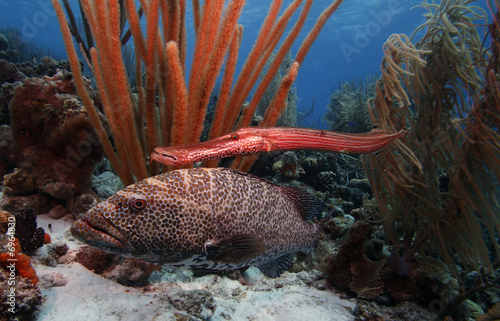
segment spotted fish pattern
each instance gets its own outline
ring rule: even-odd
[[[75,237],[91,245],[153,262],[175,267],[208,270],[227,270],[256,265],[266,276],[275,277],[288,268],[294,252],[311,250],[320,230],[320,222],[312,222],[314,217],[321,217],[322,203],[310,194],[300,189],[278,186],[250,174],[223,168],[192,168],[176,170],[149,178],[129,186],[92,208],[72,225],[71,232]]]

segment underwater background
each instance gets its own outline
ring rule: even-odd
[[[226,30],[221,19],[203,23],[201,12],[205,3],[233,5],[242,1],[200,1],[186,1],[185,13],[176,12],[179,1],[147,0],[0,0],[0,320],[500,320],[500,50],[499,1],[483,0],[404,1],[396,0],[283,1],[273,25],[297,3],[297,10],[286,22],[286,27],[258,36],[273,1],[247,0],[240,13],[238,5],[229,11],[239,18]],[[263,234],[294,232],[294,237],[279,239],[284,252],[268,248],[276,241],[257,242],[262,235],[228,235],[193,248],[202,223],[192,223],[205,204],[192,207],[185,196],[168,198],[180,216],[190,250],[173,252],[178,262],[200,249],[208,259],[229,259],[220,270],[191,262],[170,264],[130,251],[131,243],[114,233],[121,224],[146,229],[141,221],[164,226],[166,221],[149,222],[164,216],[162,191],[174,196],[179,175],[190,182],[194,194],[209,195],[225,206],[226,221],[254,215]],[[300,15],[310,3],[310,11],[299,34],[286,52],[279,51],[300,21]],[[154,241],[165,247],[175,233],[153,228]],[[204,30],[213,26],[219,34],[202,47],[195,43]],[[155,16],[153,6],[159,3],[161,8],[157,38],[147,36]],[[124,40],[130,27],[132,37],[118,45],[101,26],[113,26]],[[221,183],[211,181],[212,167],[230,167]],[[121,22],[104,6],[108,1],[130,15]],[[82,19],[79,5],[89,3],[98,20]],[[91,215],[109,207],[118,214],[101,221]],[[256,211],[263,199],[279,206],[271,211]],[[317,27],[320,31],[310,46],[302,46]],[[176,18],[185,14],[186,38]],[[252,189],[260,184],[267,186],[263,198]],[[317,235],[301,235],[310,226],[318,226]],[[245,140],[262,139],[263,146],[245,145]],[[146,207],[153,218],[136,219]],[[271,126],[276,136],[258,130]],[[143,179],[161,174],[157,180],[151,178],[144,189]],[[337,3],[324,22],[320,18]],[[287,213],[297,220],[284,223]],[[131,208],[121,218],[124,203]],[[53,3],[62,3],[57,16]],[[131,11],[141,18],[135,25]],[[296,132],[289,126],[311,129]],[[266,45],[254,55],[258,43]],[[119,255],[108,245],[120,248]],[[180,162],[194,155],[197,159]]]
[[[383,56],[382,45],[391,33],[400,33],[411,35],[415,28],[425,22],[425,9],[417,7],[420,1],[365,1],[357,0],[345,2],[332,19],[329,20],[310,52],[296,81],[299,100],[299,110],[304,109],[315,101],[317,106],[313,118],[321,117],[325,112],[324,108],[328,104],[330,95],[341,82],[353,79],[363,79],[370,75],[380,74],[380,62]],[[58,57],[65,57],[65,51],[55,13],[49,0],[31,1],[12,1],[2,0],[0,14],[1,25],[15,27],[20,30],[22,39],[38,46]],[[268,3],[257,0],[248,0],[244,10],[240,22],[245,28],[241,52],[242,57],[249,52],[263,20],[268,10]],[[312,18],[322,11],[323,6],[317,0],[313,5],[311,13]],[[486,1],[477,1],[475,5],[480,6],[490,14],[486,7]],[[78,0],[68,1],[73,7],[77,7]],[[314,21],[311,17],[306,23],[312,25]],[[187,20],[187,25],[192,27],[192,21]],[[239,68],[243,65],[240,58]],[[298,43],[293,47],[297,51]]]

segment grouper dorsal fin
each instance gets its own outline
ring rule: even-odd
[[[274,278],[279,276],[280,275],[290,267],[292,258],[293,258],[294,254],[295,253],[289,253],[274,260],[265,264],[258,266],[259,270],[266,276],[270,278]]]
[[[314,218],[321,219],[323,210],[325,208],[325,204],[320,200],[305,190],[298,188],[294,187],[282,186],[277,186],[278,190],[279,189],[289,197],[295,205],[297,209],[302,216],[304,220],[309,221]]]
[[[262,240],[257,236],[250,234],[237,234],[232,236],[228,236],[223,238],[207,241],[205,245],[207,253],[207,259],[209,260],[226,263],[240,263],[261,255],[265,250],[265,246]]]

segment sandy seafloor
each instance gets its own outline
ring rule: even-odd
[[[41,281],[39,284],[42,292],[43,301],[37,320],[138,320],[142,321],[153,320],[178,320],[185,312],[174,309],[167,299],[167,293],[179,288],[183,290],[202,289],[210,291],[213,295],[217,306],[213,315],[209,320],[295,320],[306,321],[332,320],[341,321],[354,319],[352,312],[355,306],[354,301],[341,298],[340,294],[327,290],[320,290],[306,283],[310,276],[308,272],[292,273],[285,272],[281,277],[273,279],[267,278],[254,266],[242,274],[249,285],[243,285],[238,281],[215,275],[208,275],[201,277],[193,277],[191,272],[164,268],[162,272],[154,272],[150,278],[150,284],[145,287],[132,287],[124,286],[94,273],[77,263],[62,264],[52,267],[37,263],[35,259],[33,264]],[[51,234],[52,242],[60,241],[67,244],[71,252],[84,244],[73,238],[69,231],[72,221],[69,217],[58,220],[49,219],[47,215],[39,215],[37,224]],[[64,279],[67,283],[63,286],[49,287],[47,280]],[[43,256],[44,247],[42,247],[36,256]],[[188,317],[181,320],[197,320]],[[48,227],[49,222],[52,226],[50,233]]]

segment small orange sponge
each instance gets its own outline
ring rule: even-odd
[[[47,244],[51,243],[51,238],[49,234],[47,233],[45,233],[44,238],[44,242],[42,243]]]
[[[21,248],[17,238],[14,241],[14,252],[0,253],[0,264],[6,268],[11,264],[14,263],[17,271],[20,276],[27,278],[31,280],[33,284],[37,284],[39,281],[35,271],[30,262],[30,257],[26,255],[21,253]]]

